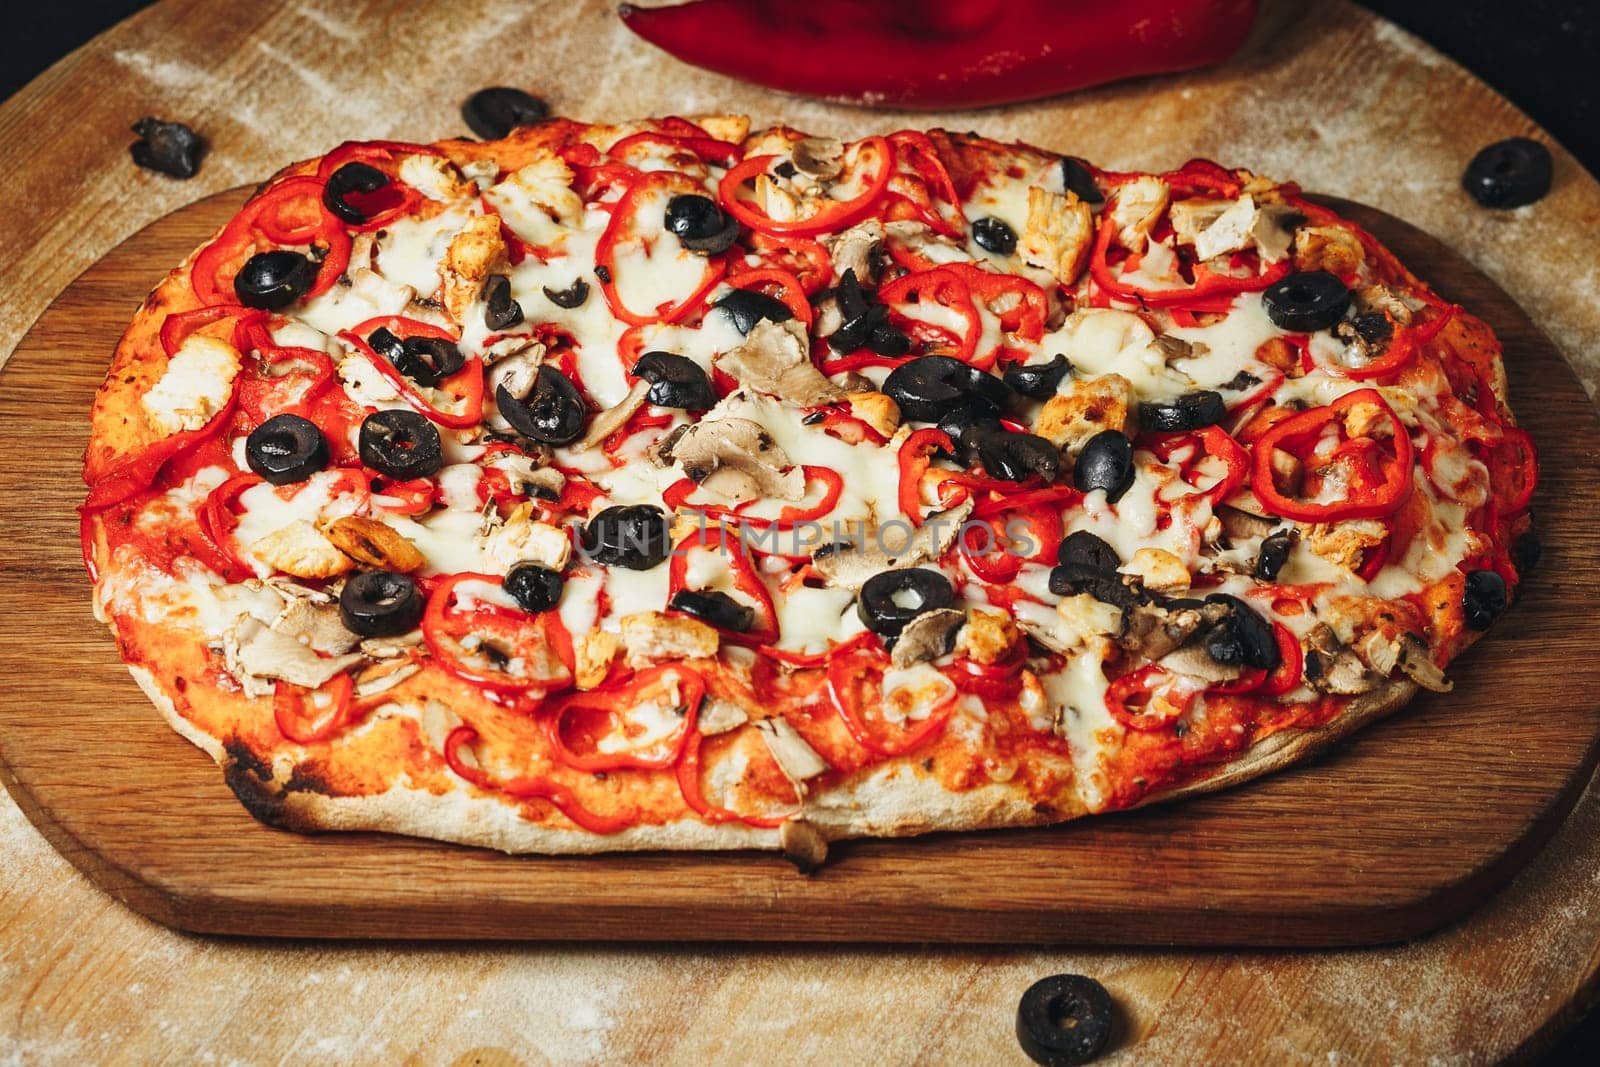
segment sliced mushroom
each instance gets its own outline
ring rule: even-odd
[[[1124,611],[1124,629],[1117,642],[1125,649],[1150,660],[1159,660],[1176,650],[1204,626],[1221,620],[1228,612],[1224,604],[1204,604],[1180,607],[1137,601]]]
[[[697,721],[698,731],[706,737],[728,732],[737,728],[749,721],[748,713],[741,706],[733,702],[712,697],[707,699],[700,712]]]
[[[1367,668],[1353,651],[1346,649],[1336,654],[1323,668],[1320,678],[1314,683],[1316,687],[1336,695],[1359,695],[1373,690],[1379,684],[1380,678]]]
[[[1165,669],[1203,681],[1209,684],[1219,684],[1235,680],[1242,674],[1240,666],[1218,664],[1201,644],[1190,644],[1181,647],[1163,657],[1159,664]]]
[[[1220,505],[1216,513],[1221,522],[1223,530],[1232,543],[1266,537],[1272,533],[1278,524],[1269,518],[1256,515],[1228,505]]]
[[[360,642],[360,637],[345,627],[337,603],[333,601],[320,601],[307,597],[292,597],[287,601],[283,610],[270,624],[270,628],[307,646],[315,652],[336,655],[347,653]]]
[[[371,659],[392,659],[407,655],[409,650],[421,644],[423,639],[420,628],[407,633],[390,637],[368,638],[361,641],[359,646],[361,654]]]
[[[857,591],[872,577],[884,570],[915,566],[941,558],[955,540],[974,505],[970,499],[952,508],[930,514],[923,524],[904,537],[904,547],[898,547],[900,538],[896,538],[896,550],[890,552],[885,526],[864,535],[856,541],[823,545],[812,554],[813,565],[831,586]]]
[[[836,235],[822,238],[822,242],[830,253],[836,276],[842,277],[846,270],[854,270],[856,278],[865,285],[876,284],[878,257],[885,235],[884,226],[877,219],[868,219]],[[819,337],[834,332],[819,330]]]
[[[820,181],[829,181],[839,176],[843,168],[844,145],[839,139],[828,137],[809,137],[794,143],[791,158],[796,168],[801,172]]]
[[[360,654],[323,657],[294,637],[262,625],[258,620],[248,617],[239,621],[226,636],[224,646],[227,667],[244,686],[247,695],[265,695],[272,687],[260,684],[267,679],[279,679],[308,688],[317,688],[342,671],[362,661]]]
[[[1435,692],[1450,692],[1454,684],[1446,678],[1442,670],[1433,660],[1425,643],[1414,634],[1406,633],[1402,640],[1399,658],[1400,669],[1413,681],[1423,688]]]
[[[788,721],[780,716],[759,721],[755,725],[768,749],[787,778],[798,786],[806,780],[825,772],[831,768]]]
[[[785,821],[779,828],[779,843],[785,857],[803,874],[811,874],[821,867],[827,858],[828,843],[826,838],[817,827],[801,818],[795,817]]]
[[[633,385],[619,403],[596,414],[592,419],[587,430],[582,438],[570,446],[573,452],[584,452],[599,445],[623,427],[645,402],[651,386],[649,382],[641,379]]]
[[[366,698],[380,694],[396,687],[402,682],[420,672],[422,666],[412,663],[406,663],[391,668],[377,668],[365,670],[356,681],[354,693],[359,698]]]
[[[929,611],[917,616],[905,625],[891,653],[891,664],[896,667],[907,667],[936,659],[951,650],[957,632],[966,620],[965,612],[953,607]]]
[[[733,415],[699,422],[666,439],[658,446],[657,455],[664,463],[676,463],[691,480],[735,500],[762,497],[792,501],[802,499],[806,489],[804,471],[795,466],[767,429],[753,420]],[[718,471],[728,473],[712,482]]]
[[[549,500],[558,499],[565,485],[566,476],[555,467],[539,466],[539,461],[533,457],[510,452],[505,452],[488,461],[486,465],[500,470],[505,473],[513,491],[520,494],[534,496]]]
[[[797,319],[779,323],[762,320],[750,332],[741,344],[715,358],[716,367],[730,374],[746,387],[803,407],[810,407],[840,399],[845,395],[842,389],[828,380],[810,359],[806,329]]]

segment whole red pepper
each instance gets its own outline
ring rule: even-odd
[[[1188,70],[1223,62],[1242,45],[1255,18],[1254,0],[918,0],[697,0],[672,6],[645,8],[623,3],[618,13],[633,32],[688,63],[780,90],[868,106],[933,109],[989,106],[1050,96],[1126,78]]]

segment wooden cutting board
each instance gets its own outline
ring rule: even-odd
[[[772,854],[638,854],[582,858],[528,858],[374,834],[293,835],[256,824],[236,802],[210,760],[170,731],[121,667],[110,635],[92,619],[74,523],[87,411],[116,337],[148,289],[238,206],[244,190],[232,190],[168,215],[123,243],[62,292],[13,353],[0,388],[0,677],[0,775],[25,812],[63,854],[109,892],[148,917],[189,931],[280,936],[654,940],[684,939],[1322,945],[1373,943],[1415,935],[1456,919],[1506,881],[1555,829],[1594,768],[1600,731],[1593,694],[1600,692],[1594,514],[1600,507],[1595,416],[1581,387],[1549,341],[1493,283],[1432,237],[1377,211],[1336,201],[1449,297],[1488,319],[1505,343],[1518,413],[1540,446],[1544,473],[1535,507],[1546,555],[1511,615],[1455,669],[1456,692],[1424,699],[1315,763],[1222,795],[1051,829],[838,844],[826,869],[808,880]]]

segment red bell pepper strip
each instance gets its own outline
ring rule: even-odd
[[[464,762],[460,751],[475,744],[479,738],[478,730],[463,724],[446,736],[443,755],[452,772],[481,789],[504,794],[518,800],[542,799],[549,802],[574,824],[593,833],[610,835],[621,831],[637,823],[637,815],[621,816],[606,816],[595,813],[582,806],[569,788],[556,782],[524,777],[502,779],[493,777],[480,768]]]
[[[1025,562],[1045,563],[1052,561],[1063,534],[1064,524],[1057,490],[1064,489],[1067,494],[1078,495],[1072,487],[1059,487],[1018,495],[1010,500],[1000,498],[992,502],[988,510],[978,508],[974,510],[972,523],[964,528],[960,542],[961,553],[969,568],[982,581],[992,584],[1005,584],[1014,580]],[[1024,556],[1015,544],[1016,524],[1021,524],[1023,536],[1037,548]],[[974,543],[986,528],[988,532],[985,545],[979,546]]]
[[[962,328],[957,332],[921,319],[892,312],[892,321],[916,342],[946,349],[942,353],[986,370],[992,367],[998,356],[998,351],[979,359],[976,349],[982,332],[982,323],[965,273],[949,265],[917,273],[908,274],[881,287],[878,293],[878,300],[892,309],[901,304],[913,306],[936,304],[950,310],[962,321]]]
[[[254,565],[243,556],[233,533],[239,522],[233,508],[242,493],[265,482],[255,473],[246,472],[232,476],[211,492],[198,510],[197,518],[201,531],[217,549],[227,564],[227,568],[218,572],[231,581],[240,581],[256,576]]]
[[[537,697],[571,682],[572,649],[569,636],[554,610],[532,615],[522,611],[491,604],[462,609],[456,599],[463,583],[474,580],[500,589],[501,579],[491,575],[463,572],[441,580],[431,593],[422,621],[422,634],[435,661],[451,675],[495,692]],[[513,674],[506,668],[521,659],[525,672]],[[543,667],[548,673],[542,676],[526,672]]]
[[[775,520],[746,514],[743,510],[757,502],[747,501],[730,508],[712,504],[696,504],[688,499],[698,484],[685,477],[676,481],[663,492],[663,502],[671,509],[689,509],[720,521],[788,530],[799,524],[816,520],[832,512],[837,505],[844,488],[843,477],[830,468],[803,464],[802,469],[808,484],[818,481],[825,486],[823,495],[816,503],[808,505],[785,505]]]
[[[1250,468],[1250,456],[1221,426],[1212,425],[1196,431],[1165,435],[1156,435],[1147,447],[1164,463],[1170,462],[1179,449],[1189,445],[1192,453],[1179,461],[1179,478],[1196,489],[1195,493],[1185,495],[1185,499],[1198,497],[1207,499],[1214,505],[1228,497],[1244,483]],[[1208,457],[1219,460],[1225,469],[1212,486],[1202,490],[1194,480],[1199,471],[1199,463]]]
[[[1353,518],[1384,517],[1398,508],[1412,491],[1414,450],[1406,427],[1377,390],[1368,388],[1346,394],[1327,406],[1309,409],[1274,423],[1253,445],[1252,488],[1260,502],[1274,515],[1306,522],[1327,522]],[[1302,460],[1307,478],[1323,479],[1317,469],[1340,465],[1345,471],[1346,497],[1328,502],[1289,497],[1277,489],[1272,464],[1273,451],[1279,448]],[[1392,456],[1383,458],[1378,440],[1372,437],[1345,438],[1342,415],[1358,403],[1378,406],[1390,425]],[[1341,441],[1325,456],[1312,451],[1328,430],[1339,429]]]
[[[1422,326],[1403,328],[1396,333],[1381,356],[1359,367],[1338,366],[1330,369],[1338,376],[1355,380],[1388,379],[1412,363],[1424,345],[1438,335],[1459,310],[1453,305],[1434,316]],[[1309,361],[1309,349],[1301,349]]]
[[[697,715],[706,691],[705,678],[689,668],[673,664],[655,667],[641,672],[623,685],[576,692],[559,699],[544,717],[545,732],[557,757],[562,763],[580,770],[599,772],[621,769],[662,769],[672,767],[679,761],[690,733],[697,732]],[[566,738],[567,723],[575,712],[592,712],[614,722],[619,713],[652,699],[665,698],[669,680],[677,680],[681,692],[682,722],[667,746],[658,741],[655,751],[626,750],[619,752],[576,752],[568,744]]]
[[[902,443],[898,452],[899,479],[898,484],[898,509],[915,525],[920,526],[923,520],[922,487],[923,476],[931,464],[934,451],[953,452],[955,447],[947,434],[935,428],[925,428],[914,432]]]
[[[769,644],[779,639],[778,617],[769,590],[744,551],[739,535],[721,525],[708,525],[698,529],[674,546],[669,566],[667,603],[679,592],[689,589],[687,578],[689,559],[691,551],[716,549],[728,560],[733,580],[733,589],[750,602],[755,612],[754,623],[747,632],[727,634],[730,639],[749,644]]]
[[[675,152],[687,152],[703,160],[728,167],[738,161],[741,153],[737,145],[706,136],[703,132],[699,135],[666,133],[657,131],[642,131],[621,138],[607,150],[607,154],[617,159],[627,159],[630,149],[648,145],[660,145]]]
[[[400,316],[379,316],[365,321],[349,330],[341,331],[338,336],[368,359],[415,410],[440,426],[459,429],[475,427],[482,421],[485,389],[482,359],[477,356],[468,357],[460,369],[440,382],[437,388],[459,402],[459,410],[449,411],[436,405],[415,382],[405,376],[388,360],[371,348],[366,338],[381,326],[402,339],[419,336],[456,341],[456,337],[440,327]]]
[[[258,237],[277,244],[323,244],[327,248],[315,282],[306,294],[309,299],[329,290],[348,265],[351,243],[345,225],[321,205],[323,181],[307,175],[288,177],[268,187],[247,203],[215,239],[198,253],[190,270],[191,285],[203,305],[234,303],[232,279],[245,260],[258,250]],[[296,209],[305,217],[292,225],[280,215]]]
[[[1099,288],[1112,296],[1153,308],[1182,308],[1192,310],[1226,311],[1231,305],[1232,299],[1242,293],[1264,290],[1287,275],[1292,264],[1288,258],[1280,260],[1255,275],[1239,276],[1216,271],[1203,262],[1194,266],[1192,285],[1157,289],[1144,288],[1125,281],[1108,260],[1111,245],[1119,227],[1111,213],[1107,212],[1100,225],[1090,258],[1090,274]]]
[[[869,751],[885,757],[899,756],[915,750],[942,732],[955,708],[958,692],[954,686],[947,698],[930,710],[922,723],[912,727],[874,727],[869,724],[867,715],[869,708],[881,708],[881,684],[873,695],[863,694],[862,689],[870,685],[874,674],[881,680],[888,658],[880,652],[863,649],[845,655],[832,657],[827,668],[827,691],[834,708],[854,740]],[[890,736],[883,736],[886,730],[894,731]]]
[[[1180,688],[1166,696],[1167,702],[1175,711],[1169,716],[1150,710],[1149,703],[1156,691],[1167,685],[1174,677],[1158,664],[1151,664],[1111,681],[1106,691],[1105,704],[1111,715],[1129,729],[1144,731],[1161,730],[1172,724],[1178,716],[1188,712],[1201,690]]]
[[[143,451],[93,483],[80,512],[87,514],[99,511],[124,501],[152,486],[167,462],[187,454],[218,435],[232,421],[238,399],[238,383],[236,377],[234,389],[223,409],[204,426],[196,430],[179,432],[157,440]]]
[[[749,157],[728,171],[719,182],[719,197],[723,209],[757,233],[805,236],[839,230],[852,224],[867,214],[882,194],[894,172],[895,158],[892,146],[885,137],[868,137],[845,151],[848,160],[853,149],[858,161],[863,149],[871,148],[878,159],[877,167],[861,192],[846,201],[822,197],[815,201],[816,207],[810,214],[791,220],[775,220],[751,202],[738,197],[744,186],[766,173],[777,157],[772,155]]]
[[[701,280],[696,289],[676,303],[665,303],[646,313],[635,312],[624,305],[617,289],[616,245],[626,238],[638,204],[644,197],[660,190],[679,193],[695,191],[699,188],[675,172],[655,171],[638,175],[628,186],[615,208],[597,243],[595,251],[596,273],[600,279],[602,292],[613,315],[629,325],[678,322],[698,308],[712,289],[724,276],[727,266],[726,256],[707,257]]]
[[[748,244],[760,267],[771,267],[786,271],[798,278],[807,298],[830,286],[833,278],[833,267],[831,255],[825,247],[816,240],[792,234],[757,233],[751,233]],[[748,266],[745,260],[735,260],[729,267],[730,278],[746,271],[760,268]]]
[[[1190,70],[1223,62],[1243,44],[1256,12],[1256,0],[1124,0],[1120,3],[1066,4],[1044,0],[891,0],[874,4],[851,0],[695,0],[689,3],[645,8],[623,3],[618,14],[635,33],[687,63],[782,91],[871,106],[939,110],[984,107],[1052,96],[1120,79]]]
[[[710,803],[705,799],[700,781],[701,774],[700,763],[703,739],[698,730],[686,731],[684,748],[676,767],[676,776],[681,794],[686,804],[706,821],[715,824],[737,821],[755,827],[775,829],[799,810],[774,816],[759,816],[742,814]]]
[[[1508,425],[1502,427],[1503,441],[1489,449],[1485,461],[1491,472],[1491,483],[1495,489],[1495,504],[1501,516],[1512,516],[1526,509],[1531,502],[1539,476],[1538,457],[1530,435],[1520,427]]]
[[[730,272],[726,280],[730,286],[740,289],[753,289],[781,300],[793,313],[795,318],[809,328],[813,318],[813,310],[809,302],[804,286],[796,276],[785,270],[774,268],[747,268]]]
[[[311,744],[327,740],[340,731],[349,721],[352,706],[353,680],[349,674],[342,673],[335,676],[320,689],[311,690],[282,681],[275,682],[274,701],[274,717],[277,728],[284,738],[298,744]],[[316,699],[320,696],[326,702],[319,706]]]
[[[919,131],[903,130],[889,135],[901,170],[889,182],[890,195],[898,202],[887,211],[886,222],[902,217],[924,222],[938,234],[957,240],[965,239],[965,218],[962,212],[962,203],[947,168],[927,135]],[[939,206],[942,201],[947,210],[942,212]]]
[[[236,318],[241,320],[235,328],[235,336],[248,320],[265,318],[267,313],[237,304],[217,304],[169,314],[163,322],[159,335],[162,349],[169,358],[175,355],[187,338],[206,326],[226,318]],[[235,344],[242,351],[242,346]]]
[[[1280,658],[1279,665],[1268,674],[1259,691],[1262,695],[1273,697],[1280,696],[1294,689],[1302,682],[1304,675],[1304,653],[1299,640],[1293,632],[1280,622],[1274,620],[1272,624]]]
[[[876,648],[879,652],[883,652],[881,640],[872,631],[864,631],[843,642],[831,645],[825,653],[800,653],[765,645],[757,648],[763,657],[779,660],[791,667],[799,669],[813,669],[825,667],[835,656],[843,656],[864,648]]]

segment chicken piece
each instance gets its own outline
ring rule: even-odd
[[[401,181],[417,190],[429,199],[441,202],[465,198],[475,195],[477,186],[465,179],[452,162],[444,157],[418,154],[404,157],[399,165],[398,174]]]
[[[368,566],[403,573],[408,573],[420,569],[427,560],[412,542],[383,521],[372,518],[352,515],[333,520],[321,527],[321,532],[338,549],[356,561]]]
[[[1335,226],[1305,226],[1298,230],[1293,243],[1294,261],[1297,269],[1301,271],[1325,270],[1335,274],[1345,274],[1356,270],[1364,260],[1365,254],[1358,238],[1344,228]]]
[[[1119,569],[1122,573],[1138,577],[1146,588],[1158,592],[1173,592],[1186,589],[1191,585],[1191,576],[1183,561],[1172,553],[1163,549],[1146,547],[1138,549],[1127,563]]]
[[[900,425],[900,413],[897,403],[885,394],[876,391],[850,393],[846,398],[852,416],[861,420],[885,437],[892,437]]]
[[[725,114],[696,116],[691,120],[705,130],[713,138],[735,144],[742,142],[749,132],[751,121],[749,116],[740,114]]]
[[[1133,179],[1119,188],[1110,209],[1112,219],[1119,229],[1119,242],[1131,251],[1138,252],[1144,249],[1150,232],[1167,209],[1170,196],[1170,187],[1158,177],[1146,175]]]
[[[323,579],[346,573],[354,568],[354,562],[309,521],[301,518],[246,546],[247,553],[267,564],[275,570],[298,578]]]
[[[574,643],[575,683],[579,689],[592,689],[602,684],[608,675],[611,664],[620,650],[622,642],[616,633],[603,630],[595,630]]]
[[[1196,199],[1176,202],[1171,206],[1169,217],[1179,241],[1194,246],[1196,259],[1204,261],[1253,246],[1259,211],[1252,197],[1244,196],[1236,200]]]
[[[474,216],[451,241],[441,268],[442,300],[447,314],[457,324],[464,323],[472,305],[478,301],[485,282],[491,274],[508,269],[507,249],[500,230],[500,219],[493,215]]]
[[[519,563],[531,562],[558,572],[565,567],[571,557],[572,541],[567,532],[559,527],[532,519],[533,507],[530,501],[516,507],[503,523],[493,527],[485,533],[480,546],[485,568],[489,573],[504,574]]]
[[[1095,434],[1108,429],[1126,432],[1133,399],[1132,383],[1121,375],[1109,374],[1094,378],[1069,380],[1063,383],[1061,392],[1047,401],[1037,419],[1034,432],[1063,450],[1074,451]]]
[[[240,354],[231,344],[212,337],[196,334],[187,338],[169,360],[161,377],[141,399],[141,403],[153,423],[165,434],[197,430],[209,423],[228,403],[240,365]]]
[[[1076,283],[1086,264],[1094,239],[1094,225],[1091,207],[1070,191],[1060,195],[1035,186],[1028,189],[1028,213],[1021,241],[1021,249],[1026,259],[1050,271],[1063,286],[1071,287]]]
[[[716,654],[720,640],[715,628],[697,620],[650,610],[625,616],[621,620],[622,643],[627,650],[629,665],[637,666],[661,660],[706,658]]]
[[[1322,524],[1299,524],[1301,542],[1308,550],[1335,565],[1355,572],[1361,565],[1367,550],[1381,544],[1387,535],[1387,528],[1378,520],[1364,519]]]
[[[966,622],[957,635],[955,651],[979,664],[994,664],[1002,661],[1012,654],[1024,635],[1011,617],[1003,613],[974,609],[968,615]]]

